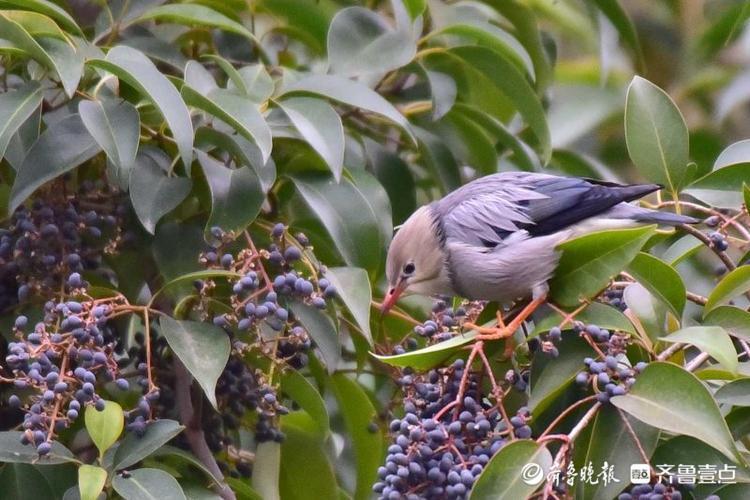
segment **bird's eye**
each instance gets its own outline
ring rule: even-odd
[[[415,269],[415,265],[413,263],[409,263],[405,265],[403,269],[404,274],[410,275],[410,274],[414,273]]]

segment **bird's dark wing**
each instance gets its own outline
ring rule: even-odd
[[[523,230],[533,237],[553,233],[578,222],[606,211],[619,203],[636,199],[658,189],[659,185],[624,185],[543,174],[509,172],[480,178],[455,191],[433,205],[442,222],[446,236],[473,245],[496,246],[512,233]]]

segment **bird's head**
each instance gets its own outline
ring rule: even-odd
[[[382,305],[382,313],[387,312],[396,303],[400,296],[414,293],[432,295],[446,292],[447,275],[445,256],[440,240],[439,231],[429,206],[424,206],[411,215],[396,233],[389,248],[386,265],[386,273],[388,284],[388,290]]]

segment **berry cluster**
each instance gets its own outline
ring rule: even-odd
[[[70,198],[51,201],[36,200],[30,208],[21,206],[12,214],[7,228],[0,229],[0,311],[9,308],[34,296],[49,297],[58,292],[66,277],[72,273],[99,268],[104,253],[112,252],[124,239],[120,232],[121,220],[127,210],[126,206],[112,203],[111,196],[91,188]],[[84,209],[90,202],[95,202],[98,210]]]
[[[692,490],[696,487],[692,484],[667,484],[660,482],[655,484],[644,484],[634,485],[626,492],[621,493],[617,498],[619,500],[655,500],[659,499],[668,500],[681,500],[684,498],[693,498]],[[710,495],[705,497],[705,500],[720,500],[719,495]]]
[[[460,358],[447,368],[435,369],[424,375],[418,375],[407,369],[399,380],[405,393],[403,418],[393,420],[389,427],[393,437],[384,466],[380,467],[378,473],[379,480],[372,489],[383,499],[410,498],[467,498],[473,484],[492,456],[500,450],[510,432],[498,408],[488,404],[480,392],[479,378],[473,373],[467,375],[462,393],[465,364]],[[527,412],[523,411],[517,415],[520,428],[526,427]]]
[[[57,433],[66,428],[78,418],[84,405],[91,404],[98,410],[103,410],[105,403],[98,390],[104,383],[113,382],[113,386],[121,390],[129,390],[129,381],[119,376],[119,366],[115,359],[115,337],[107,324],[110,315],[121,305],[118,298],[96,300],[86,295],[86,282],[75,271],[66,279],[64,299],[58,302],[48,301],[44,306],[44,319],[32,326],[26,316],[18,316],[15,321],[14,332],[17,340],[9,343],[6,361],[13,385],[18,392],[10,395],[8,402],[11,407],[25,410],[22,441],[26,444],[33,444],[41,456],[47,454],[51,448],[51,441]]]
[[[729,248],[729,244],[727,240],[725,235],[717,231],[709,233],[708,237],[713,247],[720,251],[725,251]]]
[[[394,347],[393,354],[402,354],[420,347],[417,338],[424,338],[427,345],[443,342],[461,334],[463,322],[478,316],[484,306],[484,302],[466,302],[454,308],[449,307],[448,303],[442,299],[434,302],[429,319],[413,328],[413,335],[407,335],[400,344]]]

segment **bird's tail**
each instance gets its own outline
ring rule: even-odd
[[[701,220],[691,217],[668,212],[660,211],[639,207],[630,204],[622,203],[614,208],[610,213],[617,218],[625,218],[644,223],[654,223],[673,226],[684,224],[697,224]]]

